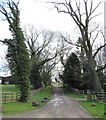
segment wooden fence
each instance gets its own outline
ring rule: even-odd
[[[4,103],[8,103],[18,101],[20,97],[20,92],[16,93],[17,92],[1,92],[0,95],[0,104]],[[41,88],[38,89],[30,92],[30,96],[32,96],[37,93],[38,93],[43,89]]]
[[[2,94],[2,103],[5,103],[14,102],[18,100],[19,100],[20,96],[20,93],[10,92],[2,92],[4,93],[0,93],[0,97]]]
[[[83,95],[83,99],[84,97],[88,99],[95,100],[100,99],[98,100],[106,101],[106,92],[98,92],[100,93],[93,92],[89,92],[85,91],[87,92],[83,91],[82,93]]]

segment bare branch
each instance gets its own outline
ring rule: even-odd
[[[98,14],[97,14],[91,17],[89,20],[90,21],[94,18],[102,14],[100,13]]]
[[[95,53],[94,52],[93,58],[95,58],[95,57],[101,49],[105,47],[106,46],[106,42],[105,44],[99,47]]]
[[[61,34],[60,37],[69,44],[74,45],[74,46],[76,45],[72,43],[72,40],[71,42],[69,35],[67,39],[64,35]]]
[[[95,8],[91,11],[90,16],[93,14],[100,5],[102,2],[99,2]]]
[[[92,47],[97,38],[99,34],[99,31],[98,31],[94,39],[93,38]]]
[[[106,68],[106,64],[100,68],[95,71],[98,72],[105,69]]]
[[[39,67],[52,60],[55,58],[56,58],[57,54],[57,51],[54,56],[51,58],[46,58],[45,60],[41,61],[38,63],[38,67]]]
[[[91,0],[90,10],[89,13],[89,17],[90,17],[93,7],[93,0]]]
[[[80,7],[81,9],[80,0],[79,2],[79,6],[76,0],[76,5],[79,16],[80,22],[82,22],[82,15],[84,14],[81,14]]]

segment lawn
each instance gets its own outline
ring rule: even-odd
[[[2,86],[2,92],[18,92],[19,91],[19,87],[18,89],[15,85],[0,85],[1,88]]]
[[[103,118],[104,116],[104,106],[103,102],[99,101],[97,101],[95,102],[96,106],[92,106],[92,102],[93,104],[92,100],[91,102],[87,101],[80,101],[80,104],[89,112],[94,116],[96,116],[100,118]]]
[[[81,99],[79,103],[81,104],[81,107],[82,105],[84,109],[85,109],[94,116],[96,116],[100,118],[103,118],[104,116],[104,106],[103,102],[99,101],[100,100],[92,101],[81,101]],[[83,98],[83,95],[79,94],[71,93],[67,93],[68,96],[75,98],[80,98],[78,99]],[[92,106],[92,103],[95,103],[96,105],[97,106]],[[87,96],[84,96],[85,99]]]
[[[2,114],[5,115],[11,115],[20,113],[30,111],[44,106],[46,103],[44,103],[40,102],[40,106],[36,107],[33,107],[32,105],[32,101],[37,100],[41,101],[41,99],[42,101],[44,97],[48,97],[51,98],[53,94],[52,91],[52,89],[46,88],[43,89],[39,92],[33,95],[30,100],[26,103],[16,102],[3,104],[4,110],[5,108],[5,113]]]

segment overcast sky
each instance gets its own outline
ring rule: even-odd
[[[21,12],[20,16],[21,20],[21,26],[23,27],[25,25],[29,24],[33,24],[36,28],[49,29],[55,31],[61,31],[70,33],[73,39],[74,39],[76,34],[77,34],[76,26],[72,19],[71,19],[69,15],[63,14],[61,14],[57,13],[56,9],[50,9],[53,7],[49,4],[47,4],[36,2],[36,0],[20,0],[20,8]],[[10,38],[11,36],[11,35],[8,29],[8,23],[6,21],[2,21],[2,19],[0,19],[0,39]],[[6,47],[0,44],[0,70],[4,60],[5,53],[6,51]],[[99,8],[97,12],[102,12],[102,16],[101,14],[97,19],[94,19],[101,24],[102,27],[104,22],[103,13],[104,11],[103,7],[103,3]],[[95,4],[102,0],[94,0]],[[0,1],[4,1],[2,0],[0,0]]]

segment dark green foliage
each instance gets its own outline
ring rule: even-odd
[[[74,53],[72,53],[68,58],[66,64],[65,63],[65,68],[63,72],[63,81],[65,85],[66,83],[67,88],[71,89],[72,88],[78,88],[80,83],[80,73],[81,75],[80,71],[81,73],[80,62],[76,54]]]
[[[50,72],[49,72],[45,70],[42,71],[42,77],[41,75],[42,79],[43,83],[44,83],[45,87],[49,85],[51,85],[51,76]]]
[[[11,74],[15,76],[16,81],[17,85],[18,86],[20,87],[20,91],[21,95],[20,100],[22,102],[27,102],[29,94],[29,85],[30,85],[29,81],[30,67],[29,56],[27,48],[25,42],[25,40],[23,32],[20,26],[20,22],[19,15],[20,17],[20,12],[18,8],[18,3],[14,3],[13,1],[9,2],[8,0],[7,5],[10,11],[10,13],[6,12],[6,9],[2,7],[3,13],[5,16],[9,24],[9,30],[11,31],[12,35],[13,38],[11,39],[5,39],[4,43],[6,43],[8,47],[8,51],[7,56],[6,55],[8,61],[11,72]]]
[[[81,89],[85,90],[89,89],[93,89],[91,78],[90,72],[89,71],[87,62],[85,60],[85,63],[83,65],[83,73],[81,75],[81,80],[82,82],[80,88],[81,86]]]
[[[33,87],[33,89],[37,89],[41,87],[42,86],[42,82],[40,72],[41,74],[41,68],[40,70],[36,64],[33,64],[30,76],[30,80],[31,84]]]
[[[39,67],[37,63],[35,62],[32,67],[32,68],[30,76],[30,80],[31,84],[33,87],[33,89],[37,89],[41,87],[42,87],[43,83],[44,85],[45,86],[52,84],[51,83],[51,76],[50,71],[47,71],[46,68],[45,70],[43,65]]]
[[[31,65],[32,63],[30,78],[31,85],[32,85],[34,90],[35,89],[42,87],[43,84],[42,83],[49,81],[47,80],[46,79],[47,78],[48,80],[47,76],[52,74],[49,74],[52,68],[52,65],[51,68],[46,68],[45,66],[46,64],[57,56],[57,52],[56,55],[54,57],[50,58],[45,58],[47,59],[40,58],[40,56],[37,56],[35,53],[31,59]],[[47,73],[48,71],[48,74],[45,79],[42,79],[44,78],[43,71],[45,68]],[[47,83],[51,84],[49,82]]]

